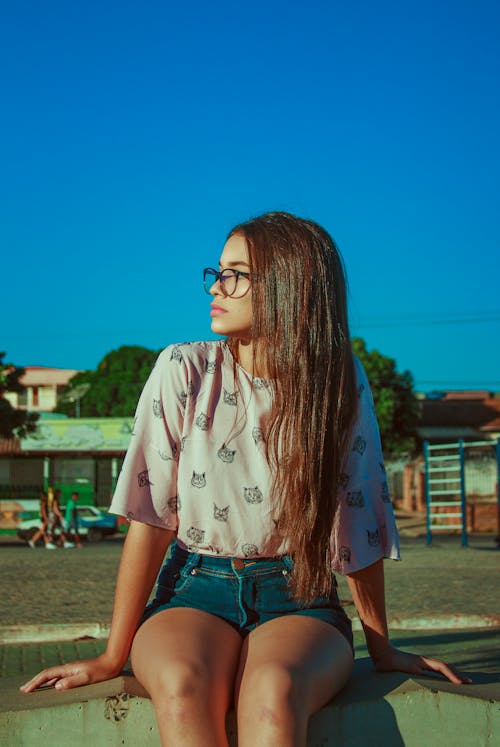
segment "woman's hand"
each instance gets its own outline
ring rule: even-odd
[[[102,681],[113,678],[119,674],[121,667],[107,659],[105,653],[95,658],[78,661],[48,668],[44,670],[20,687],[20,692],[29,693],[42,686],[53,686],[58,690],[65,690]]]
[[[471,679],[461,674],[455,669],[441,660],[405,652],[389,646],[385,652],[381,655],[373,658],[376,669],[380,672],[395,671],[403,672],[415,675],[426,675],[430,672],[439,673],[455,684],[466,684],[471,683]]]

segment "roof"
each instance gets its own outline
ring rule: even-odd
[[[20,382],[25,386],[46,386],[51,385],[66,386],[72,377],[79,372],[78,370],[57,368],[52,368],[37,366],[26,366],[24,375],[20,378]]]
[[[18,454],[22,453],[20,442],[20,438],[0,439],[0,455],[7,455]]]
[[[424,400],[420,401],[422,415],[421,420],[421,426],[426,427],[471,428],[483,431],[497,431],[500,426],[500,399],[488,397],[483,399],[446,398],[438,400]]]
[[[488,399],[490,395],[489,391],[483,390],[454,390],[450,391],[446,391],[444,395],[444,401],[455,400],[483,400]]]

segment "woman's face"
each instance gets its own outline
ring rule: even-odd
[[[209,290],[213,297],[210,314],[212,318],[211,328],[214,333],[238,339],[248,343],[252,337],[252,307],[251,288],[243,278],[240,282],[246,291],[240,297],[240,285],[238,285],[236,297],[224,296],[219,281],[215,282]],[[248,250],[245,238],[241,235],[234,235],[229,238],[224,247],[219,261],[219,270],[231,269],[246,272],[250,271]]]

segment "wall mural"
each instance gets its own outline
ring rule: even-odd
[[[125,451],[129,445],[133,424],[133,418],[85,418],[75,419],[66,418],[50,420],[40,419],[36,432],[21,440],[21,450],[26,451],[68,450],[109,451]]]

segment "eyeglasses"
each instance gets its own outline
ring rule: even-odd
[[[245,295],[250,287],[251,274],[237,270],[231,269],[226,269],[219,271],[212,268],[205,268],[203,271],[203,282],[205,291],[208,295],[212,286],[215,282],[219,281],[221,291],[225,297],[234,297],[239,298]]]

